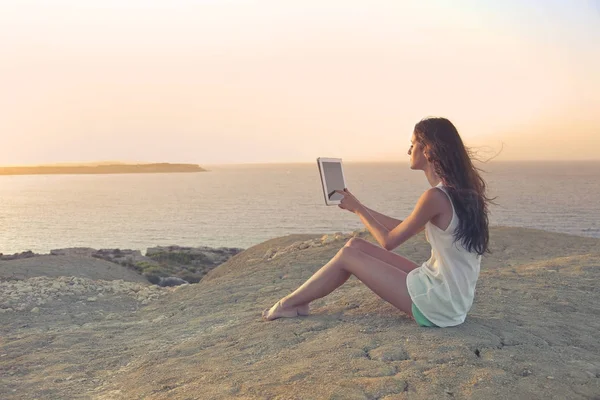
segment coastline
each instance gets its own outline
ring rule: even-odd
[[[0,167],[0,176],[23,175],[45,175],[68,174],[119,174],[142,173],[180,173],[203,172],[208,172],[208,170],[203,168],[196,164],[147,163],[149,164],[120,164],[98,165],[64,166],[34,166],[12,167]]]

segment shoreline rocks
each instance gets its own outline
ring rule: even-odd
[[[64,248],[62,249],[55,249],[50,251],[50,255],[77,256],[92,257],[101,259],[118,264],[126,266],[142,262],[158,265],[159,264],[150,258],[143,256],[140,250],[122,249],[117,248],[115,249],[99,249],[99,250],[92,248]]]
[[[34,254],[31,250],[27,250],[27,251],[11,254],[13,255],[5,255],[2,253],[0,253],[0,260],[11,260],[34,257],[40,255],[35,253]]]
[[[50,251],[49,255],[35,253],[29,250],[11,255],[0,255],[0,260],[6,261],[45,256],[82,257],[99,259],[125,267],[145,277],[150,283],[160,286],[175,286],[188,283],[197,283],[210,271],[244,250],[243,248],[227,247],[212,248],[207,246],[192,247],[188,246],[169,245],[148,248],[144,256],[140,250],[124,249],[97,249],[86,247],[81,247],[54,249]]]
[[[171,286],[181,284],[182,281],[188,283],[197,283],[210,271],[244,250],[240,248],[231,248],[225,247],[213,248],[205,246],[197,247],[186,247],[174,245],[170,246],[159,246],[147,249],[146,258],[150,259],[154,264],[137,263],[135,267],[143,267],[142,273],[151,283],[163,286]]]
[[[185,256],[181,257],[181,261],[188,261],[193,265],[203,265],[214,266],[219,265],[226,261],[233,256],[244,250],[243,248],[227,247],[222,247],[214,248],[205,246],[195,247],[186,247],[175,245],[169,246],[160,246],[148,248],[146,252],[146,257],[156,260],[168,254],[180,254]]]

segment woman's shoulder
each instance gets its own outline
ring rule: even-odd
[[[422,198],[427,207],[432,210],[430,221],[439,228],[443,229],[439,226],[450,226],[454,219],[454,207],[448,195],[439,185],[426,190],[423,195]]]
[[[422,199],[429,202],[442,206],[448,202],[448,197],[444,189],[440,186],[436,186],[428,189],[422,194]]]

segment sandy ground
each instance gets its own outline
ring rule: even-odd
[[[321,246],[297,246],[302,243],[315,243],[316,235],[294,235],[271,240],[244,251],[209,273],[199,284],[159,289],[121,278],[28,276],[26,280],[0,282],[0,399],[460,399],[600,399],[600,248],[600,240],[518,228],[494,227],[491,232],[493,254],[484,258],[474,306],[464,324],[453,328],[423,328],[377,296],[353,277],[334,293],[313,303],[310,317],[262,322],[260,312],[301,284],[336,253],[348,238],[340,238]],[[395,250],[418,263],[427,259],[430,249],[421,234]],[[62,272],[79,277],[77,267]]]

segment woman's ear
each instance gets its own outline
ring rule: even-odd
[[[423,149],[423,154],[426,159],[426,160],[431,162],[430,158],[429,157],[429,147],[428,149],[427,147]]]

